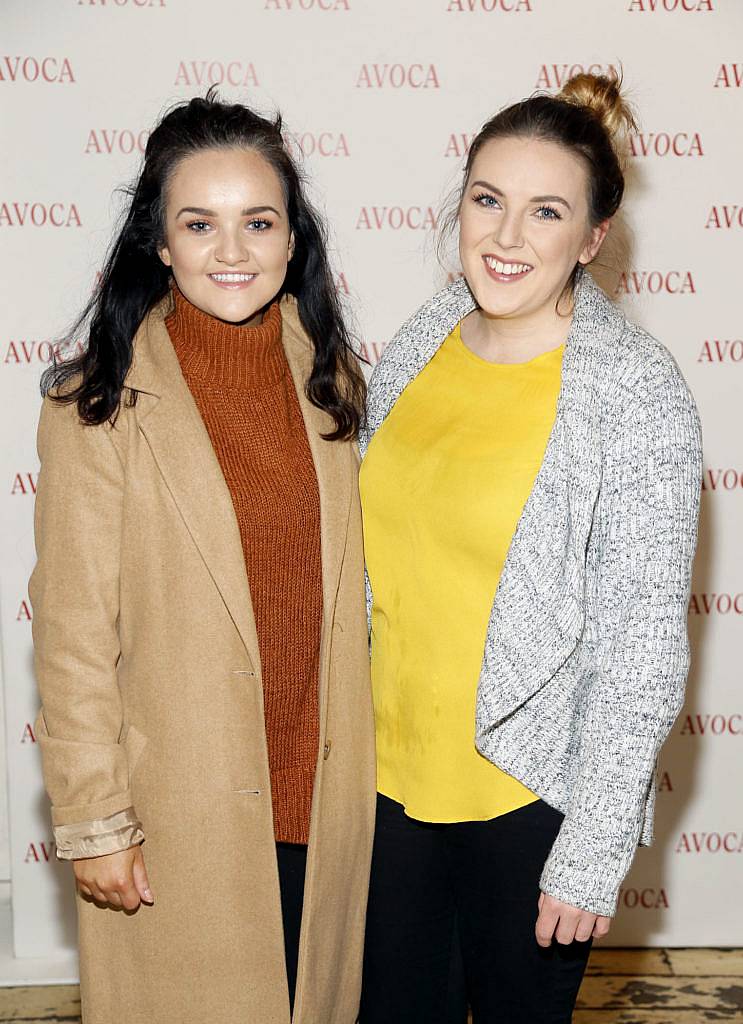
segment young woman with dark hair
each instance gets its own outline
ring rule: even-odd
[[[538,95],[501,111],[484,126],[470,149],[455,213],[463,277],[424,305],[401,329],[372,376],[362,437],[361,488],[371,616],[372,684],[377,728],[378,798],[360,1024],[464,1024],[470,1002],[474,1024],[566,1024],[570,1019],[593,937],[605,935],[636,846],[652,841],[655,758],[681,706],[688,663],[686,619],[701,479],[700,431],[694,402],[672,357],[660,343],[626,320],[588,274],[622,201],[621,139],[633,122],[616,80],[583,75],[571,80],[558,97]]]
[[[37,674],[42,701],[38,730],[59,858],[72,860],[78,889],[83,1017],[87,1024],[233,1024],[244,1021],[354,1024],[358,1007],[361,953],[373,816],[374,761],[355,443],[365,391],[328,268],[324,228],[305,197],[300,174],[283,144],[280,123],[210,95],[174,107],[153,130],[121,231],[112,246],[99,287],[76,327],[88,330],[85,353],[47,371],[39,433],[41,466],[36,509],[37,564],[31,582]]]

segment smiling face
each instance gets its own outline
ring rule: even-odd
[[[596,255],[608,229],[608,222],[592,228],[589,220],[587,171],[580,158],[556,143],[522,137],[503,137],[487,141],[476,155],[462,199],[459,214],[461,264],[467,281],[481,310],[489,316],[539,322],[556,317],[555,308],[577,262],[588,263]]]
[[[262,320],[263,311],[277,295],[284,282],[294,243],[279,177],[266,159],[253,149],[212,149],[185,158],[177,166],[168,185],[166,196],[165,245],[158,251],[162,261],[171,268],[179,289],[192,304],[214,317],[233,323],[259,324]]]

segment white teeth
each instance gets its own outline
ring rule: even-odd
[[[215,273],[210,275],[209,276],[216,281],[226,283],[235,283],[250,280],[256,276],[255,274],[235,273]]]
[[[530,265],[514,263],[503,263],[493,257],[487,256],[485,258],[487,265],[497,273],[508,276],[524,273],[532,269]]]

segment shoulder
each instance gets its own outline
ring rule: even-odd
[[[422,304],[408,319],[400,329],[399,334],[403,333],[410,324],[420,324],[435,328],[438,323],[445,327],[452,315],[464,314],[474,308],[475,301],[464,277],[460,277],[436,293]]]
[[[702,438],[700,418],[693,396],[679,367],[669,349],[641,327],[625,318],[625,329],[615,341],[614,373],[610,377],[610,387],[606,407],[611,428],[610,437],[626,454],[633,451],[635,460],[647,459],[649,450],[658,458],[658,453],[684,450],[686,462],[697,464],[701,459]]]
[[[411,367],[429,358],[460,320],[475,307],[475,301],[465,280],[461,278],[446,287],[427,300],[404,322],[386,347],[371,377],[370,391],[383,385],[385,381],[405,374]]]
[[[630,320],[620,308],[608,298],[587,273],[578,295],[576,312],[580,322],[579,329],[594,342],[601,354],[596,366],[608,385],[608,397],[611,404],[644,404],[667,400],[694,403],[686,381],[671,351],[660,341],[639,325]]]
[[[42,381],[42,391],[44,398],[42,409],[47,406],[54,407],[68,405],[75,405],[74,396],[83,382],[83,375],[81,370],[72,371],[70,366],[65,373],[65,365],[61,363],[54,366],[54,377],[50,380],[45,377]]]
[[[407,319],[395,334],[387,347],[385,354],[416,340],[422,335],[441,340],[449,334],[455,324],[475,307],[475,301],[464,278],[459,278],[427,300],[411,315]]]
[[[437,293],[417,309],[404,323],[386,347],[370,378],[367,392],[366,419],[360,434],[362,456],[370,439],[402,392],[433,356],[443,341],[460,320],[475,307],[475,301],[463,277]]]
[[[86,458],[107,461],[112,458],[117,462],[124,462],[123,454],[130,428],[132,409],[131,403],[123,395],[119,412],[114,422],[107,421],[99,424],[91,424],[84,422],[80,415],[74,391],[79,382],[78,377],[70,377],[44,395],[40,412],[37,435],[37,448],[41,459],[51,458],[56,462]]]
[[[665,407],[670,411],[683,407],[693,411],[696,416],[696,407],[689,387],[673,355],[663,343],[637,324],[625,319],[625,329],[618,341],[616,356],[615,394],[638,409],[658,407]]]

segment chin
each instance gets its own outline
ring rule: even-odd
[[[262,309],[264,304],[256,305],[254,302],[249,305],[241,305],[228,303],[216,305],[213,305],[210,311],[212,315],[226,322],[237,324],[252,318]]]
[[[468,282],[479,307],[488,315],[496,317],[513,317],[533,312],[535,308],[539,308],[548,298],[542,299],[535,295],[533,287],[525,281],[517,285],[499,284],[493,281],[488,277],[479,276],[476,281]]]
[[[237,314],[229,313],[219,313],[215,314],[218,318],[230,323],[236,325],[252,319],[260,310],[250,310],[252,311]]]
[[[486,315],[499,317],[517,314],[523,307],[525,303],[514,296],[503,295],[500,288],[488,281],[487,283],[471,289],[478,305]],[[504,290],[509,286],[504,286]]]

